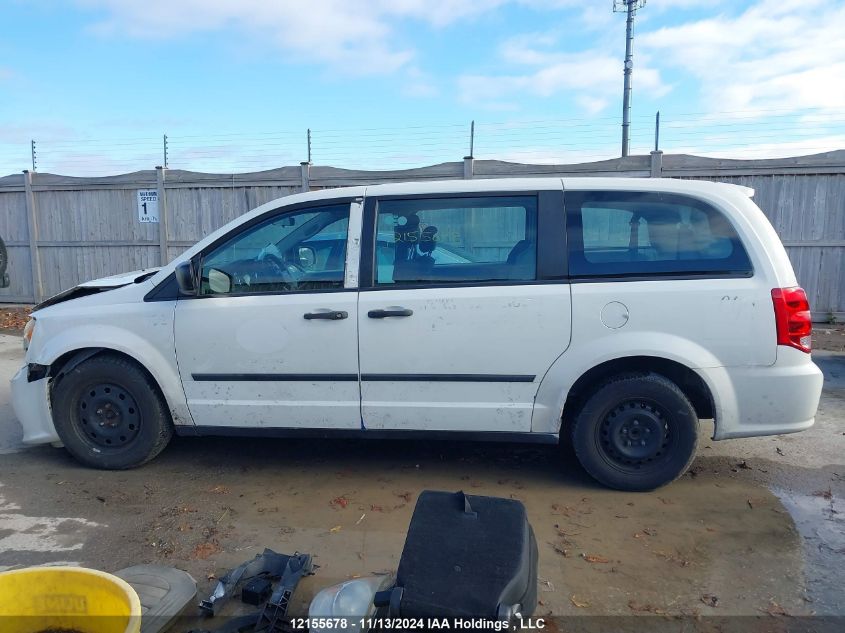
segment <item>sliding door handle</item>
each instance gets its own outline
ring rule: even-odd
[[[390,308],[382,309],[370,310],[367,317],[379,319],[390,317],[407,317],[413,315],[413,310],[400,307],[388,307]]]
[[[323,319],[321,320],[340,320],[348,318],[348,314],[346,311],[330,310],[321,310],[319,311],[305,313],[303,317],[307,320]]]

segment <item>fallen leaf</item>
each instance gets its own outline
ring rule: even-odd
[[[749,498],[747,501],[747,505],[748,505],[750,509],[753,509],[754,507],[751,500]]]
[[[19,331],[23,330],[32,308],[9,308],[0,310],[0,329],[3,329]]]
[[[409,503],[412,497],[412,493],[409,491],[404,491],[406,492],[396,493],[396,496],[402,498],[407,503]]]
[[[192,558],[197,559],[204,560],[221,551],[221,547],[217,541],[206,541],[195,546],[191,554]]]
[[[568,550],[563,547],[559,545],[553,545],[553,548],[555,552],[565,557],[569,557],[569,550]]]
[[[590,563],[594,563],[605,564],[611,561],[601,556],[593,555],[589,555],[582,553],[581,556],[584,560]]]
[[[209,492],[217,494],[227,494],[230,492],[229,491],[228,487],[221,485],[217,485],[210,489]]]
[[[216,574],[213,572],[211,572],[207,574],[207,580],[210,581],[216,579]]]
[[[554,515],[559,515],[570,516],[570,513],[574,511],[574,508],[572,507],[559,504],[556,503],[551,506],[553,516]]]
[[[579,601],[574,595],[570,597],[571,604],[572,603],[575,607],[582,608],[586,608],[590,606],[590,603],[586,601]]]
[[[789,616],[790,614],[780,605],[776,601],[771,600],[769,606],[763,611],[771,616]]]
[[[681,567],[687,567],[691,564],[689,561],[684,559],[679,555],[669,553],[662,551],[655,551],[654,553],[655,555],[675,564],[679,565]]]
[[[382,506],[377,505],[373,504],[370,509],[374,512],[384,512],[384,510]]]
[[[742,460],[742,461],[735,465],[739,469],[750,469],[750,467],[747,463],[746,460]]]
[[[335,533],[339,532],[342,528],[342,526],[340,525],[336,525],[338,526],[335,526],[330,529],[330,533]]]
[[[336,509],[346,508],[349,504],[349,500],[343,496],[340,496],[333,499],[329,504]]]
[[[630,610],[637,612],[645,612],[652,613],[658,615],[664,615],[665,611],[649,603],[642,604],[632,600],[627,603]]]
[[[710,594],[705,594],[700,597],[701,602],[710,607],[714,608],[718,606],[719,600],[717,596]]]
[[[832,490],[830,487],[826,490],[821,490],[813,492],[813,496],[821,497],[827,500],[832,499]]]
[[[784,455],[784,453],[780,447],[776,447],[776,453],[782,456]]]

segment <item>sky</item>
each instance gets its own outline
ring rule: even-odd
[[[37,170],[80,175],[115,173],[161,165],[168,135],[168,166],[201,171],[248,171],[298,163],[308,157],[307,132],[310,128],[313,164],[385,169],[459,160],[470,151],[470,124],[475,121],[474,156],[531,162],[569,162],[617,157],[620,150],[625,17],[613,11],[613,0],[0,0],[0,175],[31,168],[31,139],[36,141]],[[632,154],[653,150],[655,112],[661,111],[661,150],[732,158],[800,155],[845,148],[845,0],[650,0],[637,12],[632,105]]]

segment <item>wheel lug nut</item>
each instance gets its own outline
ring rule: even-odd
[[[634,425],[637,426],[639,425],[638,419],[637,421],[636,418],[633,422]]]
[[[626,442],[626,447],[630,447],[631,446],[631,442],[629,441]]]
[[[626,434],[628,433],[628,429],[627,428],[623,428],[621,432],[623,433],[621,434]]]
[[[646,443],[643,439],[640,443],[640,445],[644,447],[646,444]]]

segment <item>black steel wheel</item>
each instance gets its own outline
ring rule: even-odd
[[[118,447],[133,443],[139,434],[142,422],[139,408],[132,394],[126,388],[110,382],[105,383],[96,383],[83,390],[79,400],[78,419],[82,430],[92,443],[106,449]]]
[[[694,458],[698,439],[698,419],[692,405],[675,383],[657,373],[648,375],[619,377],[603,385],[587,400],[574,422],[572,437],[576,455],[589,474],[599,481],[613,488],[636,491],[653,489],[672,481],[684,473]]]
[[[67,449],[76,459],[89,466],[107,469],[124,469],[138,466],[150,460],[163,450],[173,434],[172,420],[157,385],[145,370],[127,358],[102,352],[55,378],[52,391],[52,411],[57,433]]]

